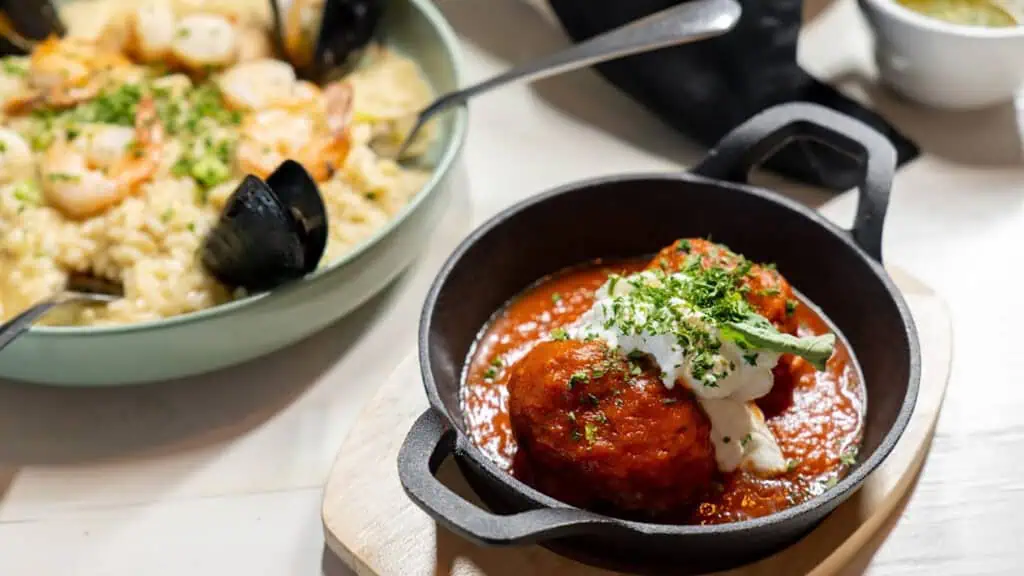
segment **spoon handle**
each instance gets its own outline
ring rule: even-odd
[[[434,115],[453,106],[462,104],[475,95],[512,83],[537,80],[622,57],[670,46],[692,42],[724,34],[734,27],[741,15],[741,8],[735,0],[699,0],[678,5],[653,14],[550,55],[513,68],[503,73],[461,90],[442,95],[419,113],[416,123],[404,142],[402,152],[425,122]]]
[[[4,324],[0,324],[0,350],[2,350],[14,340],[25,332],[40,318],[55,307],[67,302],[66,298],[56,297],[41,302],[36,304],[17,315]]]

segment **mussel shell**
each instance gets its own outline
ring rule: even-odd
[[[217,223],[205,238],[200,253],[201,262],[209,273],[228,286],[245,288],[249,292],[268,291],[305,276],[317,268],[326,246],[327,230],[326,211],[315,182],[298,163],[287,161],[264,181],[252,174],[246,177],[228,200]]]
[[[323,74],[332,69],[345,69],[351,67],[362,55],[364,51],[374,38],[385,9],[386,0],[326,0],[314,57],[314,63]]]
[[[0,36],[3,36],[2,49],[5,55],[13,53],[26,53],[30,51],[33,43],[40,41],[51,35],[63,36],[66,32],[66,27],[60,19],[59,14],[54,4],[49,0],[1,0],[0,5]]]
[[[328,234],[327,211],[317,185],[308,172],[296,161],[286,159],[267,179],[267,183],[282,205],[288,209],[295,220],[305,251],[306,274],[315,270],[326,248]]]

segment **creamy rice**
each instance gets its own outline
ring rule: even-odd
[[[175,175],[175,164],[182,152],[182,143],[172,141],[164,152],[159,169],[130,196],[97,215],[83,219],[69,218],[43,194],[27,194],[23,181],[6,175],[0,189],[0,319],[9,318],[28,306],[59,291],[71,272],[85,272],[123,283],[126,298],[106,306],[71,309],[47,317],[49,324],[97,325],[122,324],[165,318],[208,308],[231,300],[236,294],[209,276],[198,262],[197,251],[207,230],[216,222],[219,212],[244,173],[234,165],[229,179],[206,189],[190,176]],[[381,48],[364,67],[346,77],[353,90],[353,113],[348,135],[351,147],[343,165],[320,185],[330,222],[329,242],[320,267],[328,265],[386,224],[422,187],[430,173],[403,168],[378,152],[398,143],[409,118],[432,98],[431,90],[413,61]],[[20,118],[6,117],[3,124],[26,136],[31,131]],[[0,98],[10,77],[4,72],[0,76]],[[34,159],[41,163],[46,146],[34,151]],[[416,146],[421,154],[429,142],[424,137]]]

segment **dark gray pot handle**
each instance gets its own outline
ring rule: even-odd
[[[793,140],[814,140],[862,162],[864,170],[860,185],[857,211],[850,234],[855,242],[869,255],[881,264],[881,253],[883,225],[897,163],[897,154],[891,143],[881,134],[859,121],[818,105],[806,103],[789,103],[770,108],[752,117],[725,136],[691,172],[713,179],[747,183],[750,170]]]
[[[581,510],[570,508],[542,508],[510,515],[497,515],[477,507],[443,485],[434,475],[442,463],[455,450],[456,432],[447,427],[445,419],[431,408],[415,421],[400,449],[398,460],[398,470],[401,483],[408,496],[440,524],[459,535],[479,544],[493,546],[534,543],[554,538],[593,533],[601,528],[616,524],[614,520]]]

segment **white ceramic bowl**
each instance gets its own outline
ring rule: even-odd
[[[1010,101],[1024,84],[1024,26],[1009,28],[992,28],[952,24],[925,16],[901,6],[894,0],[857,0],[874,32],[876,40],[875,53],[882,80],[903,96],[932,107],[951,109],[978,109]],[[1020,9],[1024,1],[1014,0],[1010,5]]]

